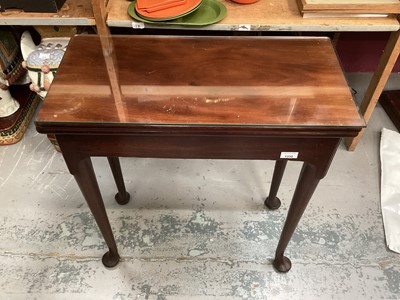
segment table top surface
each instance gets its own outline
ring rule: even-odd
[[[319,31],[323,32],[336,31],[398,31],[399,25],[396,16],[373,18],[374,17],[332,18],[328,17],[322,18],[303,18],[297,5],[296,0],[261,0],[256,3],[245,5],[238,4],[228,0],[218,0],[227,7],[227,16],[221,21],[215,24],[197,27],[193,26],[189,27],[175,26],[163,26],[151,24],[144,24],[144,28],[184,28],[204,30],[233,30],[238,31],[242,30],[259,31]],[[128,14],[127,10],[128,6],[131,2],[124,0],[109,0],[108,5],[108,13],[107,23],[109,26],[122,27],[132,27],[133,20]]]
[[[177,127],[256,127],[260,128],[321,127],[339,127],[358,128],[364,125],[359,115],[329,39],[325,38],[222,37],[114,36],[112,42],[116,56],[116,71],[123,100],[115,102],[106,69],[99,36],[75,36],[71,41],[60,68],[37,118],[37,125],[42,128],[56,125],[75,127],[127,127],[148,128],[152,126]]]

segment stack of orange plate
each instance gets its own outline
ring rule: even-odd
[[[234,2],[241,4],[251,4],[256,2],[260,0],[231,0]]]
[[[148,20],[155,21],[165,21],[175,19],[183,16],[188,14],[192,12],[198,8],[202,2],[202,0],[137,0],[135,6],[136,13],[141,17]]]

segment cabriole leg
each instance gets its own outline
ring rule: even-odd
[[[291,268],[291,261],[283,254],[307,206],[320,180],[316,173],[315,167],[307,163],[304,162],[300,175],[293,197],[288,213],[281,235],[276,251],[273,265],[276,270],[280,272],[288,272]]]
[[[277,160],[275,164],[275,166],[272,180],[269,195],[264,202],[265,206],[272,210],[278,209],[280,207],[281,203],[280,199],[277,197],[277,193],[287,164],[287,160]]]
[[[108,253],[105,253],[102,259],[103,264],[107,267],[113,267],[118,264],[120,258],[110,224],[106,212],[104,204],[96,178],[90,157],[79,157],[78,155],[63,153],[65,160],[79,187],[90,209],[101,232],[109,249]]]
[[[126,190],[123,178],[120,162],[118,157],[107,157],[113,176],[117,186],[118,192],[115,196],[115,200],[116,200],[118,204],[123,205],[128,203],[130,199],[130,195]]]

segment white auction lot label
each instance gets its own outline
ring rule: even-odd
[[[281,158],[292,159],[296,159],[298,156],[299,152],[281,152],[280,157]]]
[[[133,21],[132,24],[132,28],[135,29],[143,29],[145,28],[145,24],[143,22],[139,22]]]

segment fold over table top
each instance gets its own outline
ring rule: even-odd
[[[359,115],[330,41],[326,38],[231,37],[120,36],[113,36],[108,54],[115,55],[114,65],[121,94],[120,102],[113,97],[99,36],[85,35],[72,38],[59,70],[38,116],[36,124],[40,132],[52,133],[63,132],[127,132],[192,128],[206,130],[229,128],[237,130],[258,129],[341,130],[359,131],[364,124]]]

